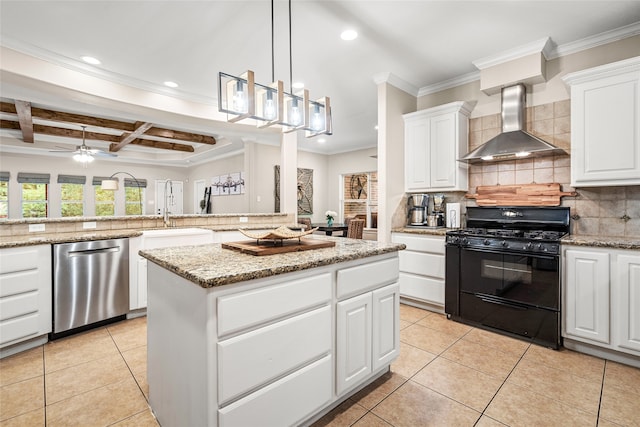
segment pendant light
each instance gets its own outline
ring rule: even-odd
[[[321,134],[332,135],[331,110],[329,97],[324,97],[314,101],[309,100],[309,92],[306,88],[299,93],[293,93],[292,39],[291,0],[288,3],[289,33],[289,72],[290,84],[289,93],[285,92],[283,81],[275,81],[274,40],[274,0],[271,0],[271,17],[272,83],[268,85],[259,84],[255,82],[253,71],[249,70],[239,76],[235,76],[224,72],[218,72],[218,110],[227,114],[227,121],[233,123],[248,119],[255,119],[258,127],[263,128],[276,125],[281,127],[285,133],[305,129],[307,137],[314,137]]]

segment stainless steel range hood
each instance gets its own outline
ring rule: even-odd
[[[470,163],[510,160],[522,158],[548,156],[555,154],[567,154],[565,151],[523,130],[525,121],[525,86],[521,84],[502,88],[502,133],[487,142],[458,160]]]

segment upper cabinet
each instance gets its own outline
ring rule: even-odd
[[[630,59],[566,75],[563,79],[570,86],[571,92],[571,183],[573,187],[636,185],[640,184],[640,56]]]
[[[468,152],[468,121],[471,110],[471,104],[464,102],[456,102],[403,115],[405,126],[405,192],[453,191],[468,191],[468,164],[456,160]]]

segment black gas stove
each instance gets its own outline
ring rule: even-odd
[[[445,312],[453,319],[488,329],[527,339],[557,349],[560,343],[560,239],[569,232],[569,209],[562,207],[468,207],[467,212],[467,228],[446,232]]]

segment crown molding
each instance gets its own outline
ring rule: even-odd
[[[418,97],[427,95],[445,90],[451,88],[463,85],[475,81],[480,80],[480,71],[475,71],[450,79],[431,85],[425,86],[419,89],[418,93]]]
[[[635,23],[622,27],[572,42],[557,46],[550,54],[550,56],[546,59],[554,59],[610,43],[640,34],[640,21]]]
[[[162,85],[130,77],[98,68],[80,61],[60,55],[45,49],[8,37],[3,36],[0,42],[0,46],[40,59],[65,68],[114,83],[120,84],[154,93],[157,94],[208,105],[213,105],[217,106],[217,97],[209,97],[191,93],[178,89],[169,88]]]
[[[418,96],[419,91],[417,87],[390,72],[381,72],[383,73],[378,73],[373,76],[373,80],[377,86],[382,83],[387,83],[409,94],[414,96]]]
[[[551,51],[551,39],[547,37],[508,50],[473,61],[471,62],[480,70],[488,68],[516,59],[536,53],[542,53],[547,59]]]

